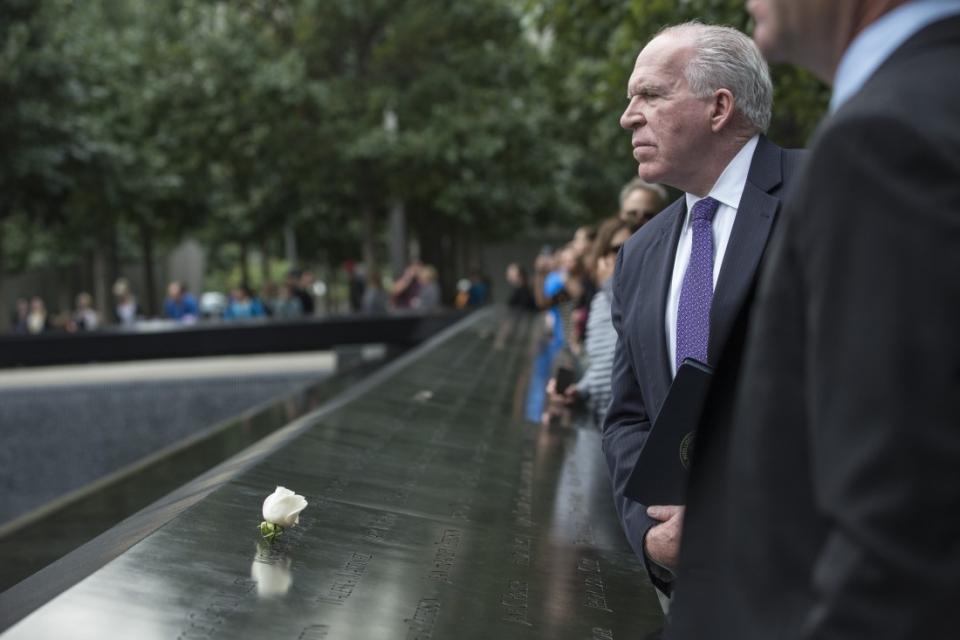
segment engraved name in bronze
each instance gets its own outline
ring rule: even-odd
[[[338,605],[342,605],[354,592],[367,570],[369,563],[372,559],[373,555],[354,552],[339,572],[324,594],[317,598],[317,602]]]

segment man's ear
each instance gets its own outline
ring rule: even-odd
[[[710,116],[711,128],[714,133],[720,133],[733,120],[735,109],[735,103],[733,94],[727,89],[721,88],[714,93],[710,110]]]

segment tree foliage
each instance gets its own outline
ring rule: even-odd
[[[464,234],[474,241],[503,237],[521,229],[593,219],[612,212],[619,185],[635,172],[626,137],[618,127],[626,78],[639,47],[663,25],[692,18],[747,26],[741,0],[526,0],[225,0],[0,0],[0,224],[4,224],[2,266],[7,270],[75,261],[105,251],[113,262],[150,255],[190,231],[210,242],[278,249],[283,228],[292,228],[307,258],[357,256],[364,234],[380,238],[387,209],[397,200],[406,203],[414,233],[427,243],[443,244],[445,234]],[[801,145],[823,108],[824,90],[807,76],[792,69],[777,69],[777,114],[772,135],[784,144]]]

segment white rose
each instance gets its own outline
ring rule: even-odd
[[[274,493],[267,497],[263,503],[262,514],[265,522],[286,528],[294,526],[298,523],[300,514],[308,504],[304,497],[293,492],[283,487],[277,487]]]

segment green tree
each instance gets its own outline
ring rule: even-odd
[[[225,260],[239,260],[243,280],[251,280],[246,256],[255,248],[267,255],[280,253],[284,229],[293,231],[306,262],[334,262],[361,253],[375,267],[386,241],[386,212],[398,200],[406,204],[411,236],[418,237],[424,258],[439,265],[448,289],[478,243],[528,229],[593,220],[613,212],[619,187],[636,170],[619,123],[626,79],[638,49],[660,26],[692,18],[748,26],[740,0],[527,0],[524,4],[503,0],[295,0],[0,0],[0,222],[3,226],[0,266],[7,269],[80,264],[102,300],[120,262],[141,259],[149,285],[142,298],[148,308],[160,298],[152,269],[155,257],[186,233],[199,234]],[[826,92],[817,82],[795,69],[776,68],[777,103],[772,137],[785,144],[801,145],[822,111]]]
[[[69,83],[70,71],[59,50],[54,30],[60,7],[23,0],[4,0],[0,5],[0,222],[8,228],[11,220],[49,220],[59,216],[75,185],[74,173],[90,154],[90,146],[75,130],[75,87]],[[24,260],[24,247],[16,241],[29,241],[30,233],[4,233],[0,251],[0,265],[11,253],[19,262]]]

